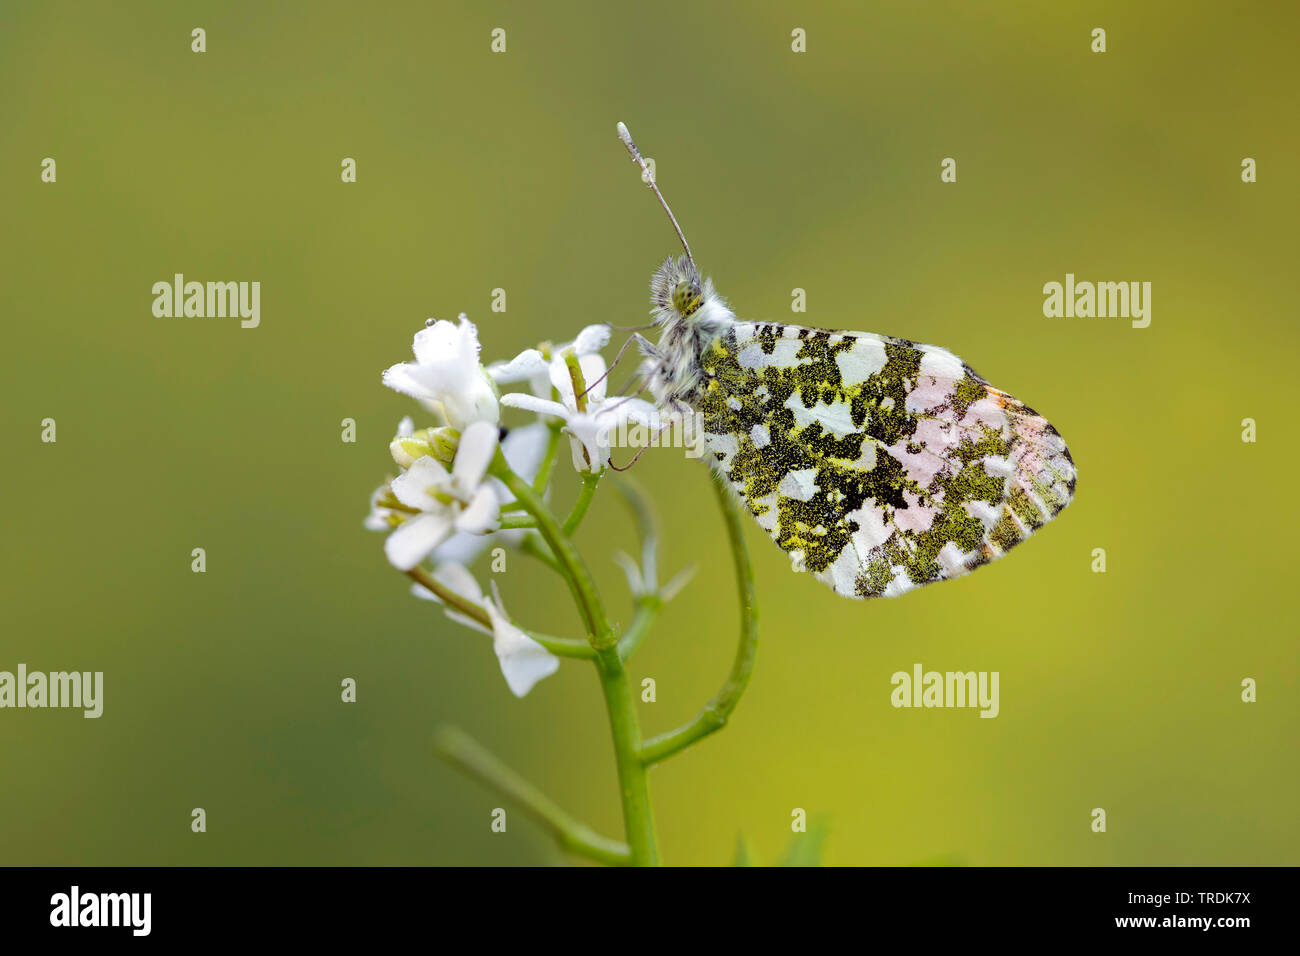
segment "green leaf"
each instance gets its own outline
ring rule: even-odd
[[[810,867],[821,866],[824,849],[829,830],[829,821],[824,817],[817,817],[810,821],[807,832],[794,834],[784,857],[778,865],[786,867]]]
[[[735,854],[732,865],[736,867],[751,867],[756,866],[756,856],[753,845],[747,837],[743,834],[738,834]]]

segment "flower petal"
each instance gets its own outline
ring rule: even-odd
[[[458,324],[441,320],[419,331],[414,337],[413,346],[417,361],[391,367],[384,373],[383,380],[388,386],[426,402],[438,402],[450,425],[462,429],[474,421],[498,421],[499,411],[495,388],[479,363],[480,348],[475,327],[463,314]]]
[[[597,324],[588,326],[582,329],[574,341],[573,347],[579,356],[598,352],[608,344],[611,336],[611,327],[607,324]]]
[[[419,564],[451,531],[451,521],[448,515],[441,513],[426,513],[405,521],[392,532],[385,541],[385,552],[390,562],[400,570],[407,571]]]
[[[561,418],[565,418],[569,413],[565,406],[555,402],[525,393],[509,393],[502,396],[501,404],[509,407],[513,407]]]
[[[436,548],[431,557],[437,564],[444,561],[457,563],[467,566],[473,563],[492,542],[498,539],[494,534],[471,534],[463,532],[456,532]]]
[[[503,453],[512,470],[526,481],[531,483],[537,475],[544,460],[550,437],[550,429],[544,424],[538,422],[509,430],[501,445]]]
[[[444,608],[444,615],[450,620],[479,633],[492,636],[492,631],[477,620],[464,614],[450,607]]]
[[[608,381],[607,366],[602,356],[598,354],[580,356],[580,364],[587,391],[586,398],[589,406],[603,402],[606,396]]]
[[[476,327],[466,318],[461,318],[459,324],[446,320],[440,320],[416,333],[413,343],[413,350],[418,362],[422,364],[431,364],[443,362],[464,362],[478,365],[479,345]]]
[[[364,520],[362,526],[369,530],[380,531],[390,531],[392,527],[387,517],[392,513],[390,509],[382,507],[379,502],[389,492],[389,484],[387,483],[374,490],[370,498],[370,512]]]
[[[625,552],[619,551],[613,555],[616,562],[623,568],[628,583],[629,589],[634,596],[639,596],[645,593],[643,579],[639,567],[634,559]]]
[[[382,373],[382,384],[399,392],[425,401],[434,400],[435,396],[430,390],[420,374],[420,366],[414,363],[401,363],[391,367]]]
[[[475,366],[470,376],[462,380],[453,388],[441,395],[442,404],[450,424],[462,430],[473,422],[486,422],[496,425],[500,416],[498,401],[490,381],[480,367]]]
[[[484,604],[493,623],[494,647],[502,672],[511,691],[517,697],[523,697],[543,678],[555,672],[559,666],[559,660],[552,654],[509,621],[493,602],[489,601]]]
[[[493,489],[485,485],[480,487],[470,503],[455,520],[455,527],[457,531],[475,534],[483,534],[496,528],[499,523],[499,501]]]
[[[480,485],[497,448],[499,430],[496,425],[486,422],[475,422],[462,432],[452,468],[453,482],[463,494],[469,495]]]
[[[605,395],[606,375],[606,363],[599,354],[579,355],[578,360],[584,383],[588,405],[603,401]],[[550,373],[552,385],[557,391],[564,406],[571,410],[576,410],[577,406],[571,373],[562,354],[552,360]]]
[[[496,362],[486,368],[487,374],[499,385],[527,381],[540,374],[545,374],[549,368],[549,364],[538,349],[528,349],[507,362]]]
[[[426,455],[416,460],[407,471],[393,480],[391,485],[394,496],[404,505],[424,511],[430,510],[436,502],[428,493],[429,488],[446,489],[450,487],[450,478],[445,468],[433,457]]]
[[[574,468],[580,472],[601,473],[609,459],[609,426],[590,414],[575,414],[570,417],[564,429],[572,436],[571,446]]]
[[[484,596],[477,580],[467,568],[455,562],[444,561],[437,564],[433,574],[434,579],[445,586],[458,595],[476,604],[483,604]]]

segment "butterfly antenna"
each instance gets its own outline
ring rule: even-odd
[[[631,137],[627,128],[624,123],[618,122],[617,129],[619,137],[633,159],[641,169],[643,180],[655,194],[667,215],[685,251],[688,260],[694,268],[694,262],[689,245],[680,226],[659,189],[649,168]]]

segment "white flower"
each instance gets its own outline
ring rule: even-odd
[[[362,525],[369,530],[389,531],[396,527],[409,513],[393,495],[391,489],[391,481],[387,481],[372,493],[370,501],[370,511]],[[414,426],[411,418],[407,415],[399,423],[395,437],[390,445],[394,458],[403,469],[415,460],[404,461],[402,457],[410,457],[399,453],[404,441],[409,441],[414,432]]]
[[[476,620],[450,607],[445,608],[449,618],[493,637],[494,650],[509,688],[517,697],[523,697],[542,679],[558,670],[560,660],[506,618],[498,596],[493,599],[485,598],[475,578],[459,563],[440,564],[433,575],[437,581],[468,602],[482,607],[490,619],[491,630],[486,629]],[[411,590],[417,597],[442,603],[434,593],[416,583]]]
[[[479,362],[480,347],[475,326],[462,313],[457,324],[443,320],[421,330],[414,336],[413,347],[416,361],[394,365],[383,373],[384,385],[416,398],[433,410],[442,412],[451,426],[462,430],[475,421],[498,422],[499,409],[495,387]]]
[[[521,382],[528,382],[533,393],[543,397],[550,395],[549,363],[538,349],[527,349],[509,361],[493,363],[486,368],[486,372],[497,386]]]
[[[540,470],[550,438],[550,430],[544,423],[535,423],[510,429],[500,446],[507,463],[513,471],[527,482],[532,483]],[[469,566],[488,548],[499,544],[514,548],[519,546],[526,535],[534,533],[523,529],[491,531],[486,534],[457,531],[436,547],[427,557],[435,564],[447,562]],[[369,512],[362,525],[369,530],[390,532],[416,510],[401,503],[393,494],[390,482],[386,482],[372,493]],[[399,424],[396,436],[391,445],[394,457],[403,470],[416,461],[408,449],[413,445],[415,433],[412,421],[408,416]],[[496,494],[499,505],[514,499],[505,485],[495,478],[489,476],[485,482]]]
[[[508,430],[506,437],[501,442],[501,449],[511,470],[525,481],[531,484],[538,473],[549,441],[549,428],[540,422]],[[469,566],[488,548],[501,544],[517,548],[525,536],[534,532],[516,529],[496,531],[486,535],[458,532],[434,549],[429,558],[436,564],[446,562]],[[499,504],[512,500],[513,496],[501,482],[494,478],[488,478],[488,484],[496,493]]]
[[[486,471],[497,448],[497,425],[481,421],[470,424],[463,432],[450,474],[433,456],[423,456],[391,483],[391,494],[407,511],[405,518],[385,540],[385,551],[392,565],[403,571],[413,568],[455,532],[481,534],[496,529],[499,517],[499,504],[496,492],[484,482]]]
[[[498,362],[488,366],[486,372],[498,386],[527,381],[533,394],[542,398],[551,398],[551,364],[538,349],[528,349],[506,362]],[[553,356],[559,356],[571,349],[579,357],[598,353],[609,342],[611,331],[608,324],[597,324],[583,328],[574,341],[550,349]]]
[[[562,419],[571,438],[571,448],[574,466],[580,472],[600,473],[609,462],[609,433],[630,421],[653,428],[658,426],[658,412],[652,404],[637,398],[606,397],[607,371],[604,359],[596,351],[580,352],[579,346],[589,346],[598,339],[587,334],[594,329],[605,329],[607,338],[607,327],[597,326],[585,329],[572,346],[559,350],[545,368],[550,384],[560,396],[559,403],[534,394],[510,393],[501,397],[501,404],[528,410]],[[586,392],[580,397],[576,395],[572,376],[566,360],[566,354],[576,354]],[[520,372],[527,366],[522,355],[514,360]],[[544,361],[538,352],[531,364],[536,369],[536,361]]]
[[[391,488],[389,483],[385,483],[372,493],[370,501],[371,507],[369,513],[362,523],[367,530],[380,531],[390,531],[400,523],[404,516],[401,512],[395,510],[391,505],[398,504],[392,496]]]

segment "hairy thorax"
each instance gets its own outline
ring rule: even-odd
[[[695,404],[707,377],[703,364],[703,358],[716,342],[735,322],[735,315],[716,295],[710,294],[688,317],[671,310],[659,319],[661,334],[657,346],[646,349],[649,377],[648,386],[660,405],[676,408]]]

